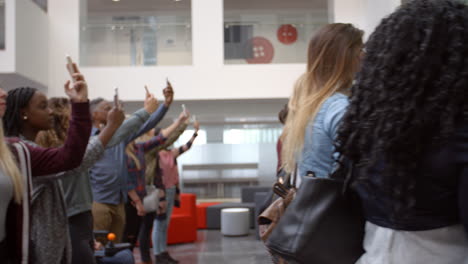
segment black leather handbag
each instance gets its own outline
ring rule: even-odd
[[[274,263],[307,264],[354,264],[364,252],[362,245],[363,241],[365,222],[357,196],[348,188],[352,175],[351,169],[345,179],[327,178],[317,178],[311,173],[304,177],[294,199],[290,204],[273,231],[264,243],[272,255]]]

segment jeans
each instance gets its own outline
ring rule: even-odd
[[[134,247],[135,246],[137,241],[141,223],[143,219],[139,216],[138,216],[136,208],[132,205],[132,204],[128,203],[125,206],[125,213],[126,217],[125,220],[126,224],[124,229],[123,242],[131,243]],[[133,252],[133,247],[132,250]]]
[[[72,244],[72,264],[76,264],[87,263],[92,264],[96,263],[94,255],[94,246],[93,223],[93,219],[91,211],[87,211],[70,217],[68,218],[69,228],[70,235]]]
[[[153,227],[153,222],[155,218],[155,214],[154,212],[152,213],[148,213],[144,216],[142,218],[141,216],[142,220],[140,227],[138,237],[141,260],[144,262],[148,262],[151,260],[150,251],[150,247],[151,231]]]
[[[9,264],[11,260],[10,255],[8,250],[9,250],[7,243],[7,239],[6,238],[2,241],[0,241],[0,257],[1,263]]]
[[[166,189],[166,198],[167,204],[166,219],[162,220],[156,219],[154,221],[154,226],[152,235],[153,241],[153,250],[155,255],[158,255],[166,251],[167,251],[167,231],[173,208],[176,191],[176,187],[174,186]]]
[[[108,257],[98,258],[97,261],[98,264],[134,264],[135,262],[132,252],[130,250],[126,249],[119,252],[113,256],[112,257]]]

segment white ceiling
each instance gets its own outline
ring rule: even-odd
[[[190,0],[182,0],[178,1],[172,0],[121,0],[117,2],[110,0],[88,0],[88,10],[90,13],[97,12],[123,12],[160,11],[162,10],[167,11],[190,10],[191,4]],[[328,0],[224,0],[224,5],[226,10],[241,10],[246,9],[250,10],[254,9],[263,10],[273,10],[296,9],[327,9],[328,4]]]
[[[99,12],[127,12],[131,13],[136,12],[161,11],[167,11],[190,10],[191,5],[189,0],[184,0],[177,1],[171,0],[121,0],[117,2],[110,0],[88,0],[88,13]]]

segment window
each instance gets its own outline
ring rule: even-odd
[[[47,12],[48,4],[48,0],[31,0],[34,2],[42,9]]]
[[[225,64],[232,64],[302,63],[306,63],[307,46],[310,39],[316,30],[329,22],[328,0],[254,0],[224,0],[224,40]]]
[[[270,143],[275,143],[278,139],[282,132],[282,128],[262,128],[260,129],[256,128],[254,129],[228,129],[224,130],[223,141],[224,144],[249,144]]]
[[[191,138],[194,132],[194,130],[186,130],[179,138],[174,144],[174,147],[178,147],[182,146],[188,142]],[[200,129],[198,132],[198,135],[193,144],[194,145],[202,145],[207,143],[207,136],[206,131]]]
[[[2,0],[0,2],[0,50],[4,50],[5,48],[5,30],[6,32],[5,23],[5,2],[6,1]]]
[[[160,0],[119,1],[87,0],[87,13],[82,15],[81,23],[80,50],[81,64],[87,66],[143,66],[166,65],[190,65],[192,60],[191,13],[191,0],[170,1]]]

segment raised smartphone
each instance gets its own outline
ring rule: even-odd
[[[116,88],[118,87],[114,88],[114,106],[115,108],[119,108],[119,101],[118,88]]]
[[[185,104],[182,104],[182,109],[184,113],[185,117],[187,117],[187,112]]]
[[[66,60],[67,64],[66,66],[69,73],[73,80],[73,81],[77,81],[76,80],[73,76],[73,75],[75,72],[76,74],[75,69],[73,65],[73,62],[70,56],[68,55],[66,55]]]

